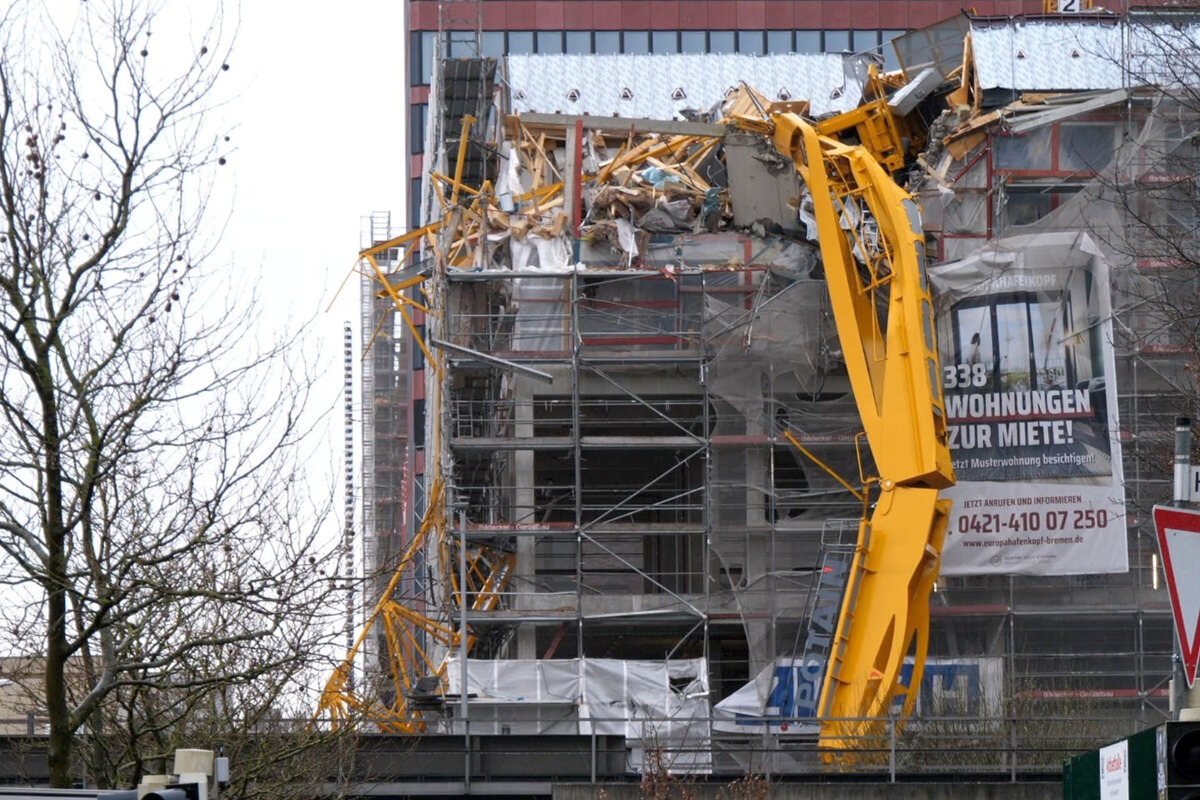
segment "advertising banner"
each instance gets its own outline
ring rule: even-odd
[[[954,501],[941,567],[944,575],[1001,574],[1049,575],[1123,572],[1128,569],[1121,453],[1118,427],[1108,268],[1101,254],[1085,233],[1056,232],[994,240],[966,259],[931,268],[949,435],[958,485],[942,494]]]

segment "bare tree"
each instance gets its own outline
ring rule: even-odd
[[[1127,12],[1118,63],[1130,94],[1123,106],[1125,128],[1112,161],[1066,210],[1107,249],[1114,265],[1115,334],[1133,356],[1130,369],[1137,374],[1138,391],[1131,397],[1128,422],[1138,434],[1127,451],[1141,475],[1167,479],[1171,471],[1169,438],[1177,415],[1194,416],[1200,407],[1200,316],[1196,312],[1200,296],[1200,139],[1197,134],[1200,124],[1200,18],[1194,8],[1164,7]],[[1148,514],[1150,505],[1162,498],[1134,496],[1129,500]]]
[[[216,99],[230,63],[219,19],[194,39],[161,40],[154,9],[136,0],[100,0],[65,9],[19,0],[0,16],[0,525],[0,577],[5,581],[4,632],[9,648],[43,657],[52,784],[69,785],[82,754],[104,780],[136,780],[144,755],[161,755],[198,721],[248,724],[288,706],[330,628],[325,622],[328,556],[318,548],[318,526],[327,498],[310,498],[302,481],[308,380],[290,341],[264,347],[253,341],[258,310],[254,296],[238,296],[238,281],[213,267],[204,212],[229,139],[212,129]],[[79,754],[79,734],[89,734],[97,747]]]
[[[1089,226],[1131,268],[1133,277],[1123,285],[1129,303],[1137,308],[1136,324],[1139,349],[1194,354],[1200,351],[1200,327],[1197,323],[1195,282],[1200,274],[1200,143],[1196,133],[1200,120],[1200,18],[1194,9],[1148,8],[1127,14],[1121,66],[1132,95],[1127,107],[1129,136],[1118,150],[1112,169],[1104,172],[1082,199],[1101,211],[1102,224]],[[1178,387],[1194,401],[1196,394],[1193,373]]]

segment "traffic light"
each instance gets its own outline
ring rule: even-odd
[[[1169,722],[1164,725],[1166,735],[1160,739],[1161,749],[1160,754],[1165,764],[1166,792],[1166,800],[1200,800],[1200,722]]]
[[[1200,722],[1168,722],[1139,732],[1100,748],[1074,756],[1064,762],[1063,775],[1063,800],[1104,800],[1111,797],[1123,797],[1129,800],[1200,800]]]

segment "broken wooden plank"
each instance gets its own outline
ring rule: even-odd
[[[965,157],[978,146],[984,142],[986,138],[986,133],[982,131],[975,131],[965,136],[957,137],[952,139],[944,140],[948,152],[953,156],[955,160],[961,160]]]

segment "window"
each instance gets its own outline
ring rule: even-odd
[[[409,77],[411,85],[419,85],[422,72],[421,48],[422,42],[421,32],[410,32],[409,40],[409,55],[410,59],[409,66]]]
[[[592,53],[592,37],[590,31],[567,31],[565,34],[565,51],[569,54],[588,54]]]
[[[850,31],[844,30],[825,30],[824,35],[823,52],[836,53],[845,52],[850,50]]]
[[[482,55],[486,57],[500,57],[506,53],[505,44],[505,34],[501,31],[486,31],[482,33]]]
[[[741,53],[759,55],[763,53],[763,43],[764,35],[762,31],[738,31],[736,35],[737,43],[737,51]]]
[[[998,209],[995,230],[1002,230],[1013,225],[1027,225],[1036,222],[1066,202],[1084,186],[1082,181],[1068,181],[1054,178],[1048,179],[1034,178],[1012,180],[1004,186],[1004,190],[993,195],[993,206]]]
[[[678,31],[652,31],[651,38],[652,49],[655,54],[660,53],[673,54],[679,52]]]
[[[854,52],[860,53],[877,51],[879,45],[878,40],[878,31],[872,30],[856,30],[851,32],[852,41],[851,48]]]
[[[594,35],[595,44],[594,47],[594,52],[600,54],[616,54],[620,52],[620,34],[616,31],[596,31]]]
[[[1048,126],[1025,135],[1015,136],[998,136],[993,139],[994,157],[994,168],[1001,170],[1044,171],[1052,169],[1052,127]]]
[[[508,34],[508,41],[507,50],[508,54],[519,55],[530,54],[534,52],[534,42],[533,33],[529,31],[510,31]]]
[[[421,207],[422,203],[421,178],[413,178],[410,182],[410,205],[409,209],[410,229],[415,229],[421,227]]]
[[[419,154],[424,152],[424,138],[428,107],[427,104],[412,104],[411,109],[409,136],[410,154]]]
[[[1045,192],[1020,192],[1008,194],[1005,199],[1003,212],[1004,216],[1001,227],[1009,225],[1026,225],[1035,222],[1051,212],[1054,204],[1054,196]]]
[[[412,367],[413,371],[418,371],[423,370],[425,365],[424,352],[420,346],[414,342],[412,349]],[[419,339],[424,341],[425,337],[425,325],[416,326]]]
[[[793,52],[792,31],[766,31],[766,52],[770,54],[781,54]]]
[[[446,50],[449,58],[470,58],[476,56],[476,42],[473,32],[451,31],[447,33]]]
[[[424,447],[425,439],[425,399],[418,399],[413,401],[412,407],[413,411],[413,443],[415,447],[420,448]],[[415,348],[419,351],[419,347]]]
[[[536,52],[540,54],[561,54],[563,51],[563,35],[561,31],[539,31],[535,33]]]
[[[711,31],[709,34],[709,52],[716,53],[732,53],[736,52],[736,48],[735,35],[734,31]]]
[[[627,54],[648,54],[650,51],[650,36],[648,31],[628,31],[623,33],[623,52]]]
[[[822,52],[821,36],[821,32],[817,30],[799,30],[795,32],[795,52],[802,53],[817,53]]]
[[[706,32],[701,31],[681,31],[681,52],[686,53],[703,53],[707,52]]]
[[[992,193],[992,217],[999,231],[1010,225],[1021,225],[1033,223],[1055,210],[1081,189],[1089,175],[1103,168],[1114,157],[1116,130],[1114,123],[1099,121],[1071,121],[1045,126],[1023,135],[998,135],[991,137],[992,188],[998,190]]]
[[[414,85],[427,85],[431,82],[433,71],[433,65],[436,54],[435,49],[435,39],[436,33],[432,31],[422,31],[418,34],[414,33],[410,41],[410,78]]]
[[[956,357],[960,364],[984,364],[988,382],[985,387],[993,391],[1037,391],[1075,386],[1075,345],[1072,337],[1064,337],[1063,331],[1073,320],[1070,292],[1020,292],[967,301],[956,307],[954,315]]]
[[[894,46],[892,44],[892,40],[906,33],[902,30],[884,30],[881,32],[882,50],[882,54],[885,60],[885,69],[891,71],[899,69],[899,63]]]
[[[1059,127],[1058,167],[1059,171],[1084,172],[1099,172],[1112,160],[1115,150],[1113,125],[1103,123],[1094,124],[1084,123],[1064,123]]]

